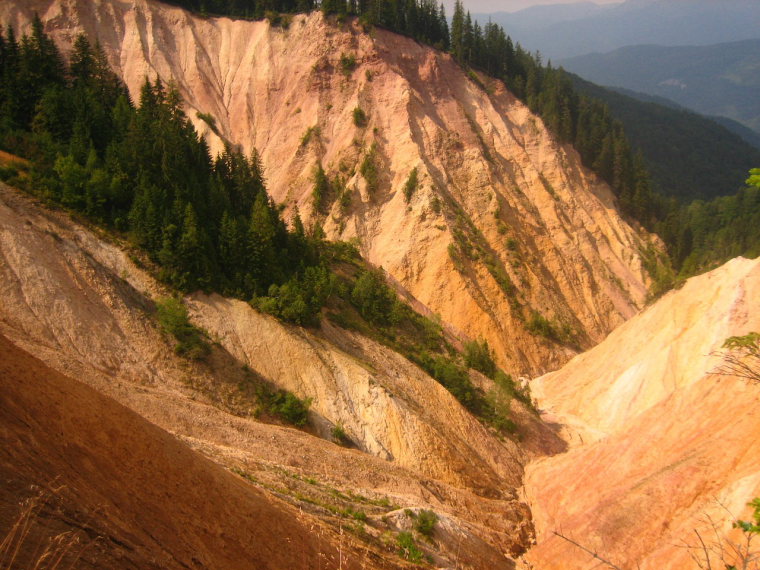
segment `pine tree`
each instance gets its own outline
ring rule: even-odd
[[[452,21],[451,32],[451,45],[454,58],[461,64],[465,63],[464,56],[464,39],[465,23],[463,6],[461,0],[456,0]]]

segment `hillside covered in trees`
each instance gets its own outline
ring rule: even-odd
[[[306,236],[297,215],[292,230],[288,230],[278,210],[266,192],[257,155],[247,157],[231,148],[213,160],[205,143],[182,110],[182,100],[173,86],[145,80],[137,106],[133,105],[125,88],[109,68],[101,51],[84,36],[77,37],[69,66],[65,65],[54,43],[46,36],[37,17],[31,35],[18,42],[11,27],[0,39],[0,62],[3,80],[0,90],[0,146],[33,162],[28,180],[17,180],[47,199],[80,212],[96,222],[127,233],[160,264],[163,278],[182,291],[204,289],[247,298],[266,295],[271,286],[299,281],[298,294],[290,303],[298,313],[292,320],[308,322],[322,305],[320,285],[327,279],[314,244]]]
[[[614,117],[622,122],[633,147],[640,149],[652,178],[652,187],[658,193],[688,201],[695,198],[707,199],[736,193],[742,186],[748,169],[760,163],[760,150],[714,120],[673,105],[668,106],[660,100],[647,100],[639,94],[601,87],[571,74],[574,86],[580,92],[604,102]]]

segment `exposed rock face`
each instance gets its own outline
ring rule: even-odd
[[[693,568],[687,544],[698,547],[696,528],[711,548],[717,540],[706,517],[716,520],[719,534],[729,533],[732,516],[748,518],[746,503],[760,494],[760,414],[760,386],[737,378],[709,374],[721,361],[711,353],[719,349],[727,337],[760,330],[760,260],[736,259],[708,274],[696,277],[614,331],[603,343],[571,361],[561,370],[534,381],[535,394],[556,420],[573,427],[572,451],[542,460],[528,467],[526,487],[539,532],[539,545],[528,555],[537,568],[587,569],[591,558],[551,533],[559,530],[624,568]]]
[[[328,439],[331,426],[340,423],[349,438],[365,451],[387,460],[392,460],[424,476],[462,486],[470,486],[482,493],[491,494],[502,485],[514,488],[520,485],[522,477],[520,449],[511,441],[499,442],[451,396],[445,388],[407,360],[392,351],[358,335],[345,332],[326,323],[323,327],[332,343],[304,331],[282,325],[272,318],[258,313],[245,303],[214,296],[195,295],[192,305],[195,320],[223,344],[233,356],[266,378],[276,378],[278,384],[302,397],[312,398],[312,410],[325,421],[321,430]]]
[[[176,8],[141,0],[132,2],[75,0],[13,0],[0,5],[0,18],[24,28],[35,9],[64,50],[81,30],[98,39],[135,97],[146,76],[173,80],[187,103],[188,114],[219,150],[220,142],[195,112],[213,115],[220,135],[248,150],[257,149],[264,163],[270,194],[315,222],[321,222],[330,238],[358,239],[366,259],[383,268],[417,299],[467,336],[487,338],[500,360],[512,373],[534,373],[556,368],[573,354],[526,332],[525,323],[535,312],[577,331],[577,344],[588,348],[637,311],[646,293],[639,251],[646,244],[619,216],[608,188],[582,167],[574,150],[558,145],[538,120],[498,82],[470,80],[448,55],[379,29],[364,35],[351,21],[339,26],[317,14],[294,17],[287,29],[273,28],[266,22],[233,21],[226,18],[200,19]],[[312,173],[319,162],[352,197],[342,208],[335,191],[324,215],[312,211]],[[376,189],[370,188],[359,169],[374,144],[379,177]],[[414,167],[418,170],[418,185],[407,203],[403,188]],[[351,116],[358,106],[368,115],[367,124],[357,126]]]

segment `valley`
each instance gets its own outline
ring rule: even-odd
[[[0,567],[34,567],[49,540],[67,566],[90,568],[408,568],[583,569],[596,564],[588,552],[555,534],[556,530],[622,568],[694,568],[695,530],[713,546],[741,538],[732,521],[752,516],[747,502],[760,493],[756,415],[760,386],[716,371],[725,339],[759,330],[760,261],[738,257],[655,298],[655,282],[668,263],[665,242],[621,211],[611,188],[499,81],[460,66],[451,55],[378,27],[365,31],[359,21],[315,13],[293,15],[285,25],[198,15],[150,0],[15,0],[0,4],[0,21],[30,34],[35,12],[65,57],[73,52],[80,31],[95,40],[137,106],[156,77],[176,91],[194,128],[206,138],[212,157],[234,147],[259,161],[273,210],[296,237],[301,222],[335,278],[314,323],[295,324],[261,309],[276,296],[223,295],[204,286],[181,290],[160,265],[167,254],[151,255],[125,227],[105,227],[75,208],[35,191],[36,168],[5,152],[0,160],[31,193],[0,182],[0,474],[0,524],[7,540],[0,549]],[[388,321],[372,318],[358,284],[364,275],[381,275],[394,299]],[[35,516],[28,535],[12,534],[23,525],[23,500]],[[196,336],[196,352],[183,348],[179,329]],[[320,170],[329,182],[326,194],[317,193]],[[173,330],[163,313],[174,298]],[[485,359],[472,353],[485,345]]]

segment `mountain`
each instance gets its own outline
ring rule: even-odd
[[[602,53],[632,45],[653,44],[667,46],[690,45],[706,45],[757,38],[760,19],[760,5],[752,0],[729,0],[718,2],[711,0],[657,0],[642,2],[630,0],[622,3],[593,10],[584,3],[576,4],[574,8],[566,6],[537,7],[514,13],[481,14],[477,18],[483,23],[489,18],[502,25],[515,41],[532,51],[540,51],[545,57],[554,60],[598,52]]]
[[[513,11],[501,11],[490,13],[473,13],[473,18],[482,23],[490,20],[503,26],[513,39],[519,42],[521,38],[538,33],[550,27],[583,20],[599,15],[611,7],[589,2],[578,2],[566,4],[547,4],[537,5]]]
[[[730,118],[760,134],[760,83],[756,71],[760,63],[760,39],[705,46],[673,47],[649,45],[628,46],[609,53],[587,55],[561,60],[561,64],[568,70],[598,84],[629,89],[670,99],[687,108],[705,115],[712,115]]]
[[[707,116],[706,118],[721,125],[756,148],[760,149],[760,134],[734,120],[725,117],[715,116]],[[687,109],[671,100],[666,98],[622,88],[611,88],[610,90],[640,101],[648,103],[654,103],[680,111],[687,111]],[[580,81],[576,84],[580,85],[582,81]]]
[[[651,174],[655,189],[667,196],[675,196],[685,201],[697,198],[704,199],[733,194],[743,187],[747,172],[760,162],[760,150],[715,121],[671,104],[665,105],[662,99],[625,90],[600,87],[573,75],[573,83],[578,91],[605,102],[613,116],[622,122],[634,148],[641,150]]]
[[[572,148],[558,144],[542,123],[499,82],[469,78],[449,56],[378,28],[372,38],[353,25],[339,26],[317,15],[297,16],[286,30],[267,23],[197,18],[180,9],[141,1],[128,8],[120,4],[95,4],[81,0],[37,0],[0,6],[0,18],[23,25],[35,10],[47,19],[53,37],[66,47],[79,29],[98,38],[115,70],[122,76],[136,101],[147,74],[175,83],[198,129],[208,136],[214,153],[222,147],[216,132],[248,153],[255,148],[262,162],[270,195],[292,213],[296,205],[307,226],[320,223],[329,238],[355,241],[366,260],[388,272],[406,292],[467,337],[486,339],[503,365],[515,376],[558,366],[574,354],[571,345],[558,346],[527,329],[532,321],[543,317],[558,330],[574,331],[572,344],[588,348],[637,311],[646,296],[647,276],[638,253],[650,239],[629,226],[612,206],[614,199],[607,186],[585,168]],[[313,207],[314,172],[318,164],[345,190],[346,200],[333,193],[323,213]],[[378,188],[368,184],[361,170],[369,154],[379,170]],[[416,167],[418,184],[408,203],[402,189]],[[359,107],[367,116],[366,125],[356,125],[352,114]],[[197,113],[213,117],[215,132]],[[61,9],[68,15],[60,27],[55,24]]]
[[[173,217],[145,216],[165,245],[152,257],[133,225],[106,222],[74,206],[84,177],[73,154],[88,146],[53,141],[46,124],[55,92],[40,100],[31,150],[59,151],[46,171],[6,152],[0,153],[0,174],[28,192],[0,183],[0,370],[4,389],[0,401],[0,467],[5,485],[0,493],[0,524],[8,537],[27,516],[35,543],[21,543],[18,565],[35,566],[37,543],[77,528],[87,551],[73,550],[94,567],[408,568],[418,566],[505,569],[586,566],[583,550],[565,549],[551,534],[555,527],[630,567],[682,568],[686,552],[674,552],[679,529],[697,528],[713,493],[719,492],[732,512],[713,510],[720,541],[744,503],[759,492],[756,433],[757,385],[712,376],[704,352],[719,348],[727,335],[757,330],[758,262],[738,259],[671,292],[642,311],[652,277],[666,269],[661,241],[621,216],[613,193],[501,83],[458,67],[448,55],[382,29],[366,33],[358,21],[314,13],[257,22],[200,16],[150,1],[26,0],[0,3],[0,18],[29,35],[25,50],[55,52],[32,11],[79,68],[87,61],[77,32],[86,31],[130,88],[138,110],[121,97],[113,119],[130,119],[112,151],[143,149],[135,160],[159,164],[107,187],[134,200],[134,219],[162,196],[181,217],[183,255],[198,253],[204,224],[180,194],[193,191],[211,202],[257,193],[245,223],[250,234],[280,231],[301,238],[304,266],[312,243],[324,257],[331,300],[306,327],[274,317],[260,299],[273,300],[289,283],[233,298],[196,287],[173,288],[162,260],[172,255]],[[224,154],[251,172],[238,194],[224,193],[224,166],[213,169],[185,114],[207,135],[214,152],[239,147],[251,155]],[[168,164],[183,134],[209,178],[211,190],[175,180],[185,174]],[[23,511],[39,487],[48,491],[52,507]],[[372,321],[372,310],[386,302],[393,310],[385,321]],[[99,160],[93,142],[83,158],[90,167]],[[240,250],[267,242],[240,240]]]

